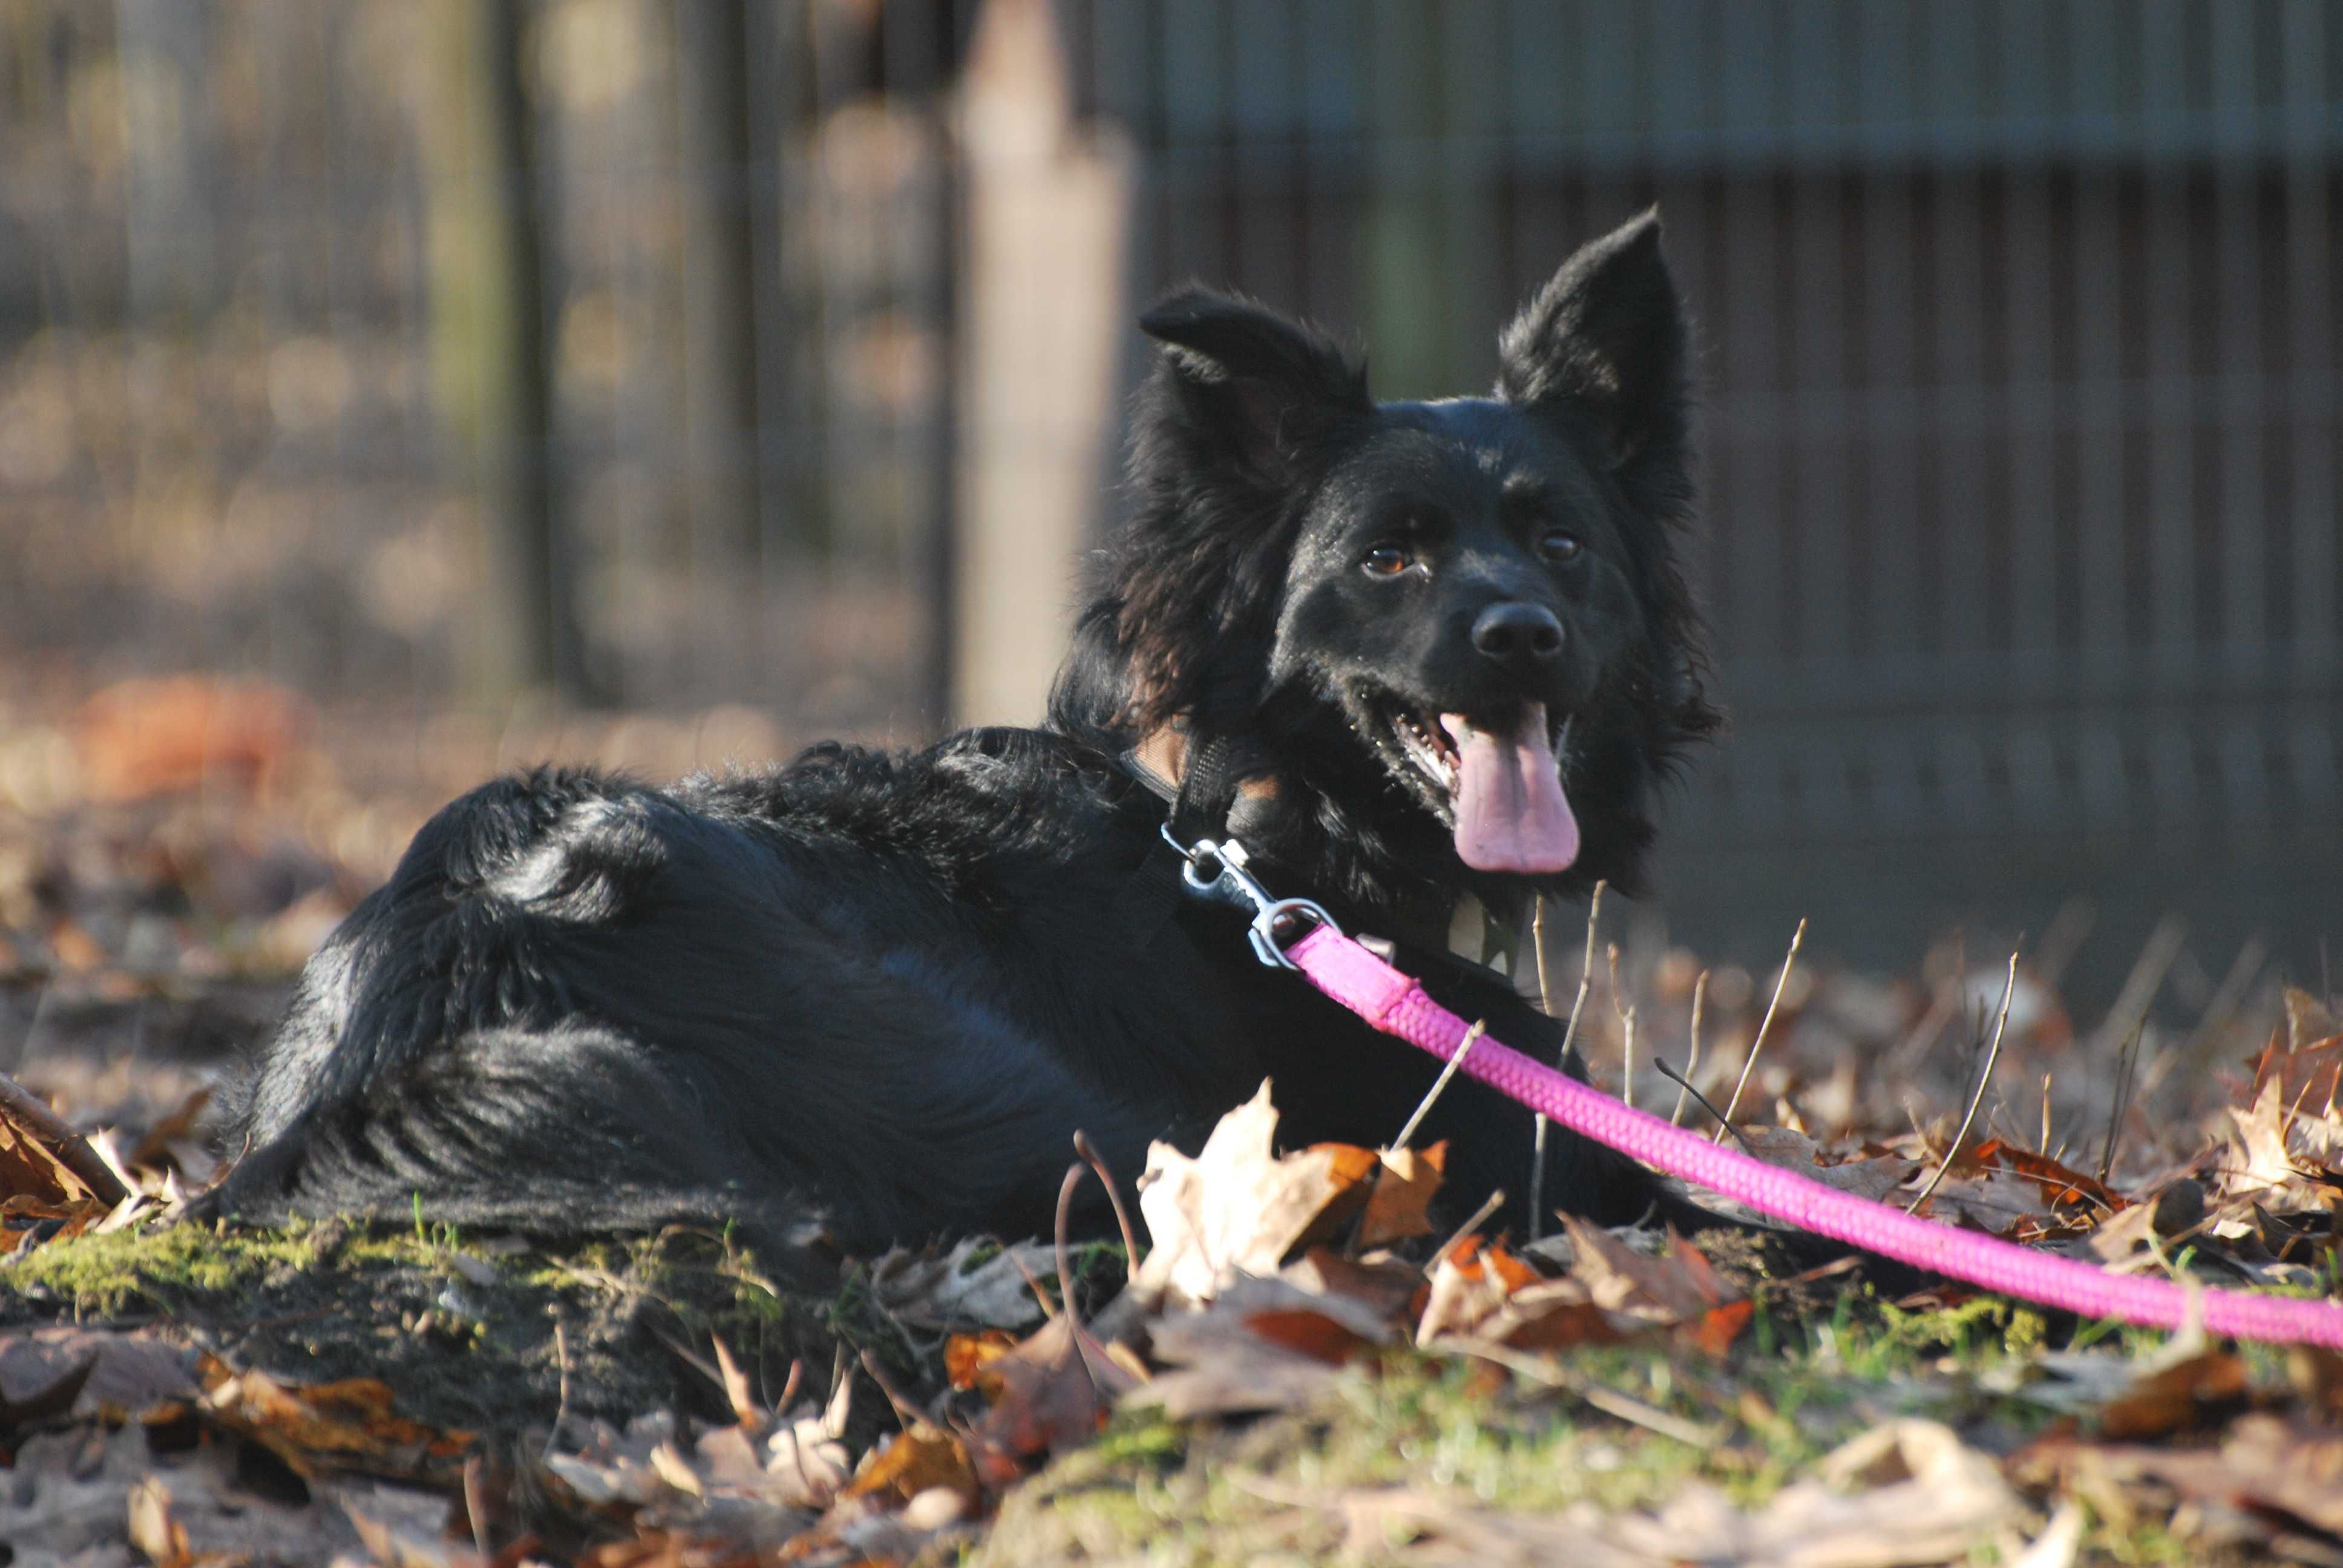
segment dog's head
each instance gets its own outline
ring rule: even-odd
[[[1704,696],[1701,632],[1673,550],[1691,499],[1684,320],[1650,213],[1579,251],[1503,331],[1494,395],[1425,403],[1375,403],[1360,368],[1326,338],[1251,303],[1199,291],[1174,294],[1141,322],[1164,348],[1139,407],[1133,459],[1137,515],[1115,548],[1054,709],[1060,721],[1138,734],[1167,723],[1254,739],[1277,774],[1278,820],[1263,829],[1352,892],[1372,894],[1397,870],[1450,888],[1510,879],[1635,884],[1651,835],[1649,793],[1679,749],[1718,722]]]

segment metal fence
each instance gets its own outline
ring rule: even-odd
[[[952,704],[990,718],[1033,684],[1030,651],[988,686],[970,672],[1062,625],[1071,546],[1111,508],[1110,388],[1143,361],[1123,322],[1152,289],[1187,276],[1237,286],[1355,336],[1386,396],[1486,386],[1498,321],[1577,241],[1655,200],[1701,327],[1708,474],[1701,562],[1734,733],[1695,767],[1671,823],[1664,879],[1678,930],[1754,955],[1803,912],[1843,951],[1895,963],[1947,920],[2040,932],[2070,895],[2096,900],[2111,962],[2167,907],[2198,921],[2207,963],[2258,930],[2298,975],[2343,918],[2343,583],[2337,487],[2343,8],[2323,0],[996,0],[989,4],[549,0],[513,7],[530,135],[521,196],[538,219],[561,592],[581,690],[628,705],[754,699],[811,729],[920,732]],[[467,696],[470,622],[498,583],[480,539],[500,481],[467,445],[483,349],[451,253],[484,223],[480,95],[462,89],[463,2],[23,4],[2,41],[9,156],[0,172],[0,490],[26,567],[0,594],[20,651],[106,639],[116,659],[258,665],[313,689],[397,688],[425,705]]]

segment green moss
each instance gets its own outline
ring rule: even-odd
[[[320,1260],[313,1227],[275,1231],[182,1226],[82,1237],[47,1242],[0,1275],[0,1299],[59,1300],[76,1314],[116,1315],[140,1304],[169,1309],[191,1295],[232,1292],[253,1287],[277,1271],[310,1269]]]

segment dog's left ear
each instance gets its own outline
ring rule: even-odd
[[[1498,396],[1517,405],[1565,407],[1592,421],[1608,443],[1615,466],[1625,467],[1640,457],[1679,457],[1685,437],[1687,401],[1684,365],[1686,328],[1677,291],[1662,251],[1660,221],[1655,207],[1578,250],[1501,334]]]

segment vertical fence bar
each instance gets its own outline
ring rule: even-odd
[[[2146,163],[2143,264],[2145,270],[2147,520],[2149,579],[2149,671],[2165,694],[2184,687],[2197,671],[2196,449],[2197,413],[2190,339],[2193,311],[2187,166],[2180,158],[2177,126],[2187,106],[2185,18],[2179,0],[2143,0],[2138,20],[2141,85],[2136,133]]]
[[[2294,351],[2288,367],[2292,651],[2298,690],[2313,693],[2334,680],[2338,668],[2337,520],[2334,450],[2338,436],[2336,340],[2331,272],[2336,229],[2330,193],[2333,177],[2333,89],[2327,65],[2334,11],[2320,0],[2288,0],[2282,14],[2282,89],[2286,131],[2287,317]]]
[[[2008,156],[2002,207],[2003,244],[1998,258],[2005,295],[2001,437],[2007,446],[2010,632],[2013,690],[2038,696],[2048,688],[2056,656],[2057,561],[2056,548],[2054,347],[2049,152],[2037,144]],[[2047,13],[2040,0],[2006,0],[1996,15],[2002,111],[2046,119],[2052,105]]]
[[[2211,106],[2219,126],[2215,201],[2216,256],[2214,287],[2217,354],[2212,357],[2218,477],[2216,536],[2219,543],[2219,668],[2234,690],[2270,675],[2267,642],[2268,553],[2266,540],[2262,290],[2263,232],[2255,129],[2258,30],[2248,16],[2244,25],[2212,27]]]

